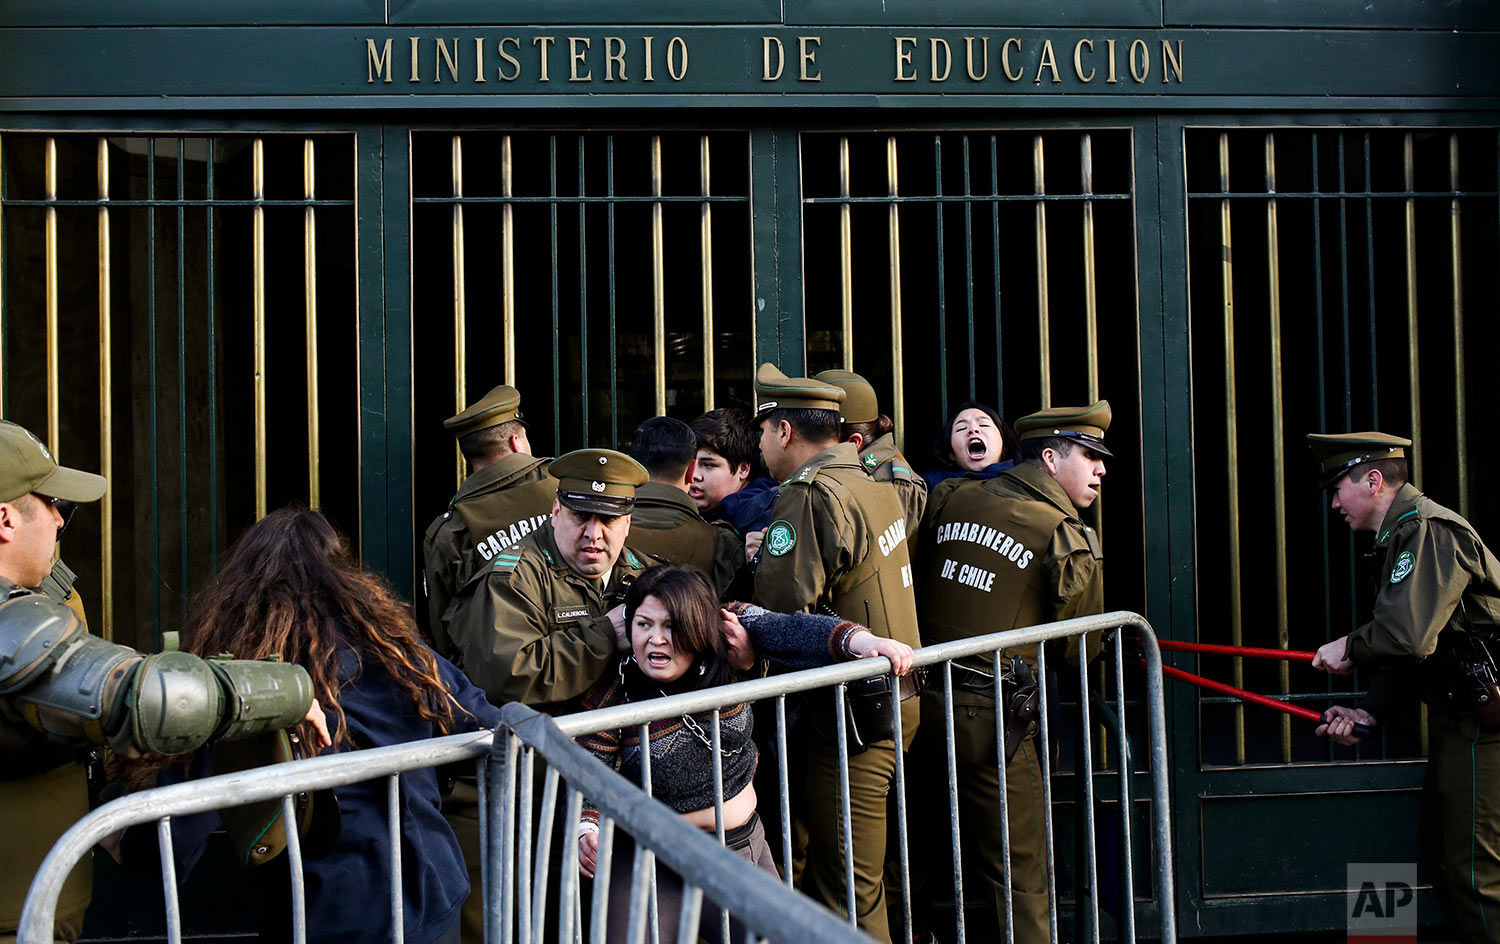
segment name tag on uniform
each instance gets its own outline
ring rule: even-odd
[[[587,607],[577,606],[570,607],[554,607],[552,614],[554,622],[563,622],[588,617],[590,613]]]

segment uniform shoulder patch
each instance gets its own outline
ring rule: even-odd
[[[1415,563],[1414,554],[1410,551],[1402,551],[1398,556],[1389,576],[1389,583],[1394,584],[1400,583],[1410,575],[1414,569]]]
[[[624,552],[627,565],[633,568],[640,568],[642,564],[641,560],[628,548],[624,548]]]
[[[872,470],[876,468],[878,464],[877,458],[873,452],[868,452],[861,457],[861,461],[866,468]]]
[[[797,540],[797,535],[794,527],[788,522],[784,520],[779,520],[772,523],[766,532],[764,543],[766,551],[773,556],[778,557],[783,556],[794,548]]]
[[[508,572],[513,571],[519,562],[521,556],[517,553],[508,551],[502,551],[494,556],[493,563],[493,568],[497,570]]]

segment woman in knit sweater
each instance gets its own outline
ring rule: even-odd
[[[666,564],[648,569],[631,587],[624,603],[632,650],[616,670],[584,695],[584,710],[666,696],[732,682],[736,677],[726,636],[748,640],[759,655],[793,668],[807,668],[853,658],[887,656],[899,674],[910,670],[914,651],[903,643],[874,635],[868,629],[836,617],[805,613],[779,614],[736,602],[721,610],[707,579],[695,568]],[[701,829],[715,830],[711,712],[665,719],[649,725],[653,795]],[[757,761],[750,704],[740,703],[720,710],[725,842],[730,849],[773,875],[777,872],[758,816],[752,780]],[[638,727],[581,736],[578,741],[608,765],[637,782],[641,780],[641,747]],[[631,862],[628,839],[618,834],[612,858],[609,916],[610,940],[624,934],[628,910]],[[657,884],[659,928],[675,930],[682,892],[680,878],[663,866]],[[598,843],[598,813],[587,806],[579,833],[581,870],[593,877]],[[710,941],[718,939],[718,909],[705,907],[700,930]],[[743,929],[736,924],[734,940],[743,939]]]

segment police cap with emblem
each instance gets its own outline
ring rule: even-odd
[[[845,391],[845,398],[841,407],[842,421],[847,424],[855,424],[873,422],[879,419],[878,401],[874,390],[867,380],[860,375],[851,371],[839,370],[825,370],[815,375],[813,379],[838,386]]]
[[[0,501],[12,501],[31,493],[72,502],[91,502],[100,499],[106,490],[106,480],[98,475],[60,466],[42,442],[25,428],[10,421],[0,421]]]
[[[571,452],[552,461],[549,471],[559,482],[557,496],[561,504],[577,512],[614,516],[628,514],[632,510],[637,487],[646,483],[649,477],[644,467],[626,454],[607,449],[584,449]]]
[[[1086,407],[1059,407],[1043,410],[1024,417],[1016,422],[1015,427],[1020,440],[1055,437],[1072,440],[1103,455],[1112,457],[1114,453],[1104,444],[1103,437],[1111,422],[1112,414],[1108,401],[1100,400]]]
[[[458,414],[445,420],[443,426],[456,437],[462,437],[468,434],[514,420],[526,424],[520,409],[520,392],[511,385],[501,385],[493,388],[480,399]]]
[[[1310,449],[1321,462],[1325,474],[1320,484],[1324,489],[1333,486],[1346,474],[1362,463],[1379,460],[1406,457],[1405,449],[1412,445],[1412,440],[1378,432],[1370,431],[1342,433],[1314,433],[1307,436]]]
[[[811,378],[791,378],[768,362],[761,365],[756,375],[755,386],[757,397],[756,415],[762,415],[774,409],[810,409],[840,412],[847,395],[842,387]]]

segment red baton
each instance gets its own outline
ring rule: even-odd
[[[1316,711],[1284,702],[1167,666],[1163,666],[1163,672],[1165,676],[1240,699],[1245,701],[1318,723],[1324,723],[1329,720]],[[1354,733],[1362,737],[1374,733],[1370,726],[1355,722]]]
[[[1162,651],[1181,651],[1217,655],[1290,661],[1311,662],[1315,656],[1315,652],[1279,649],[1218,645],[1159,639],[1158,644]]]

